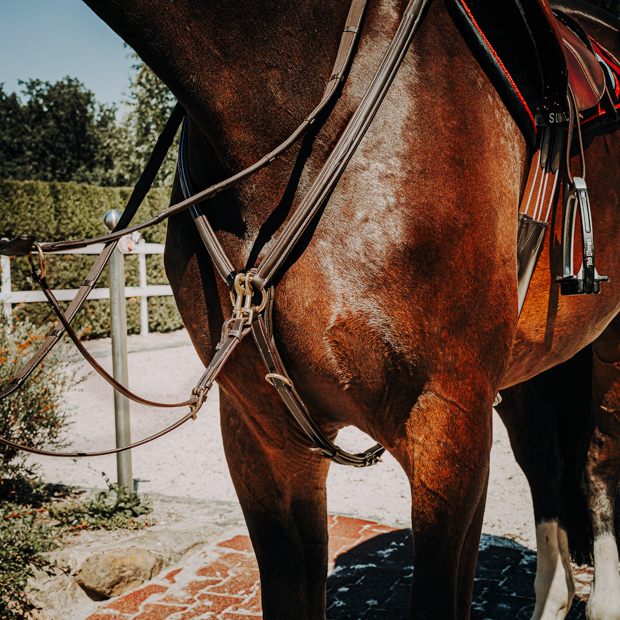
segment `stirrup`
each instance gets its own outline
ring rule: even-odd
[[[562,234],[562,251],[563,275],[555,278],[561,284],[561,295],[600,294],[600,283],[609,281],[608,277],[599,275],[594,264],[595,258],[591,210],[586,183],[582,177],[573,177],[573,183],[566,188],[564,195]],[[573,270],[575,221],[577,204],[579,205],[582,239],[582,252],[583,260],[579,271],[576,276]]]

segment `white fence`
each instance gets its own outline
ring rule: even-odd
[[[148,310],[147,299],[151,296],[162,296],[173,295],[170,285],[147,285],[146,255],[157,254],[163,254],[165,245],[145,243],[142,239],[128,255],[138,255],[139,265],[139,276],[140,286],[136,287],[125,286],[125,298],[140,297],[141,335],[148,335]],[[7,316],[11,317],[13,304],[40,302],[47,301],[43,292],[38,290],[28,291],[11,291],[10,257],[1,256],[0,267],[1,274],[0,303],[4,305],[4,311]],[[63,252],[61,254],[100,254],[104,247],[102,243],[85,248]],[[59,301],[72,301],[77,293],[78,289],[64,289],[52,291]],[[88,299],[109,299],[109,288],[94,288],[89,295]]]

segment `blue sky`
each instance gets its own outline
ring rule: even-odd
[[[122,40],[80,0],[0,0],[0,83],[4,83],[4,92],[18,91],[18,79],[38,78],[47,81],[54,82],[68,75],[79,79],[86,87],[94,92],[97,100],[103,103],[120,103],[123,89],[128,85],[131,62],[126,56],[129,50],[123,46]]]

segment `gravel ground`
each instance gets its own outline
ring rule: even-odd
[[[213,391],[196,421],[190,421],[167,436],[133,451],[133,478],[138,479],[140,492],[223,501],[237,501],[224,458],[219,425],[217,389]],[[410,527],[410,496],[406,477],[393,458],[386,454],[382,464],[366,470],[332,465],[328,480],[328,508],[330,512],[369,519],[397,527]],[[129,338],[129,387],[136,393],[153,400],[177,402],[188,398],[203,369],[185,331],[168,334],[152,334],[146,337],[134,336]],[[506,432],[498,416],[494,413],[494,440],[491,458],[491,477],[483,533],[513,540],[533,550],[535,544],[532,506],[527,484],[511,453]],[[67,394],[67,404],[73,411],[73,425],[70,434],[74,449],[91,450],[114,447],[113,389],[94,373],[90,373],[78,388]],[[40,464],[42,477],[49,482],[82,487],[104,487],[101,471],[116,480],[116,456],[88,458],[66,459],[43,457],[32,459]],[[132,437],[134,441],[175,420],[175,409],[172,413],[131,403]],[[339,434],[338,443],[351,450],[366,449],[372,440],[356,429],[348,427]],[[89,348],[107,370],[111,372],[110,340],[101,340],[89,344]]]

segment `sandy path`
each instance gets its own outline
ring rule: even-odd
[[[197,421],[190,421],[166,437],[133,451],[133,477],[140,479],[139,491],[227,501],[237,501],[226,465],[220,436],[217,391],[213,390]],[[383,463],[371,468],[361,469],[332,465],[328,480],[328,508],[330,512],[371,519],[386,524],[403,527],[410,526],[410,498],[406,477],[393,458],[387,454]],[[172,402],[187,399],[203,368],[184,331],[171,334],[152,334],[145,338],[133,335],[130,339],[129,370],[130,387],[137,393],[150,399]],[[498,416],[494,414],[494,440],[491,461],[491,478],[483,532],[509,538],[534,549],[534,531],[531,501],[527,484],[511,453],[506,432]],[[74,409],[73,424],[70,435],[76,449],[89,450],[113,447],[113,390],[97,375],[93,373],[78,388],[67,395],[67,404]],[[77,460],[46,457],[35,459],[42,466],[41,473],[46,481],[86,487],[103,487],[100,471],[105,471],[112,480],[116,480],[116,460],[114,456]],[[131,403],[133,441],[174,420],[175,415]],[[338,443],[351,450],[363,450],[373,442],[366,436],[352,427],[339,433]],[[109,339],[90,344],[91,350],[106,369],[111,370]]]

